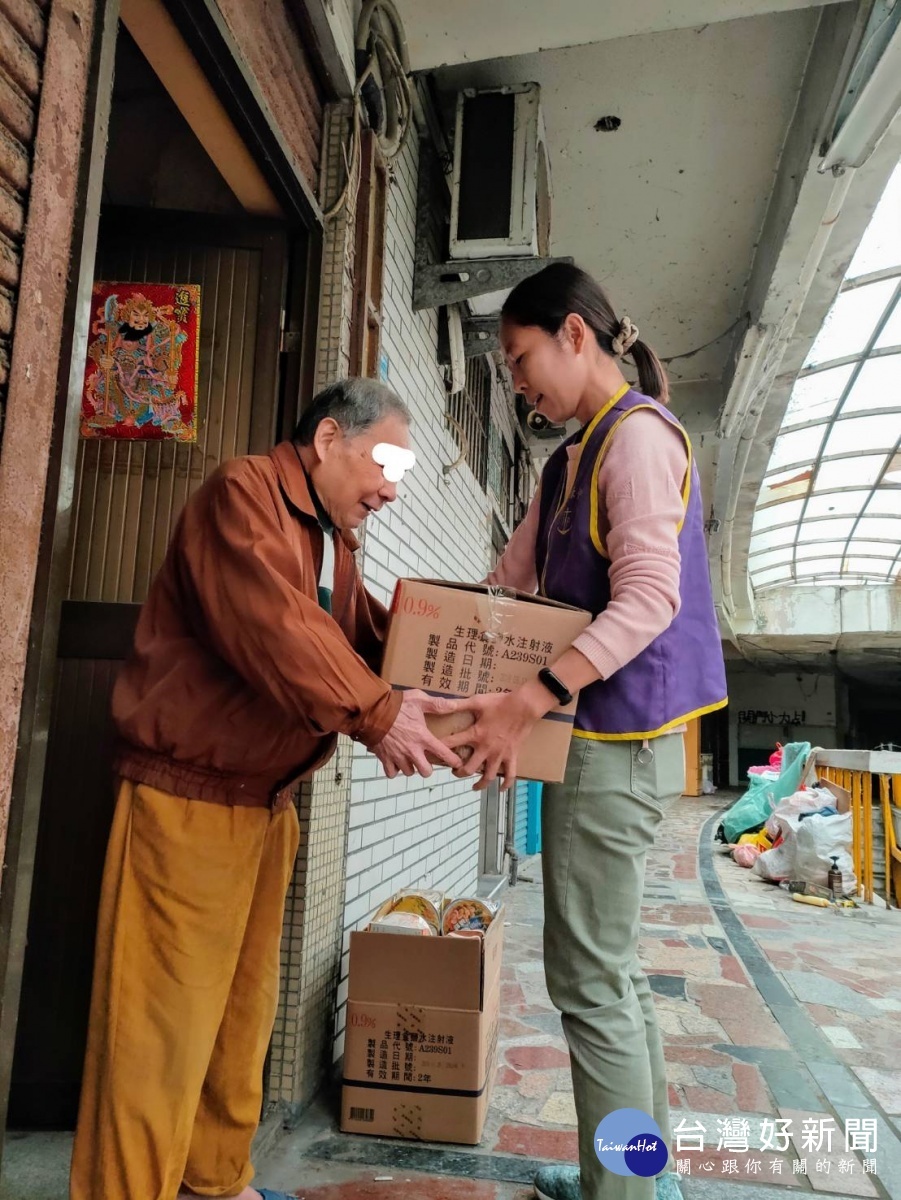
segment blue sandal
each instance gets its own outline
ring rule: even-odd
[[[287,1193],[279,1192],[264,1188],[256,1188],[263,1200],[297,1200],[296,1194],[292,1196]]]

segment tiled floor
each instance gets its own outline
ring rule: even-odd
[[[721,796],[682,801],[664,822],[646,879],[642,957],[652,981],[666,1048],[673,1119],[683,1143],[676,1146],[686,1200],[787,1200],[786,1191],[901,1200],[901,912],[866,908],[841,911],[806,907],[737,867],[711,840],[716,814],[725,804]],[[523,865],[520,884],[506,894],[507,921],[498,1071],[486,1132],[480,1147],[438,1146],[338,1134],[332,1104],[325,1102],[306,1115],[299,1128],[258,1164],[260,1183],[312,1200],[521,1200],[532,1194],[529,1181],[540,1160],[575,1160],[576,1139],[567,1055],[559,1019],[547,996],[542,967],[542,901],[540,860]],[[64,1200],[67,1140],[36,1137],[8,1141],[0,1200]],[[868,1138],[876,1121],[876,1152],[845,1150],[845,1132]]]
[[[838,1196],[901,1198],[901,1018],[901,913],[880,909],[826,910],[794,904],[789,895],[742,870],[712,842],[713,816],[723,805],[723,796],[683,800],[665,821],[647,871],[642,956],[654,989],[666,1049],[674,1127],[683,1130],[676,1148],[686,1200],[720,1200],[743,1189],[744,1200],[775,1200],[788,1189]],[[472,1148],[412,1145],[385,1139],[351,1138],[336,1133],[328,1111],[319,1110],[261,1166],[260,1180],[311,1200],[437,1197],[441,1200],[519,1200],[532,1194],[528,1182],[538,1160],[576,1160],[576,1136],[567,1055],[558,1016],[549,1003],[543,976],[540,860],[525,864],[520,884],[506,894],[507,921],[498,1073],[483,1144]],[[866,1148],[875,1121],[876,1150]]]

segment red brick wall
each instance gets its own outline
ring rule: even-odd
[[[299,28],[290,15],[284,0],[217,0],[217,4],[244,59],[253,74],[285,142],[313,191],[318,194],[323,112],[323,97],[316,78],[312,57]]]
[[[11,784],[18,736],[23,683],[55,405],[62,333],[79,185],[79,168],[95,0],[55,0],[50,12],[40,88],[31,98],[37,113],[37,130],[24,239],[16,280],[18,287],[15,337],[9,373],[9,386],[0,458],[0,711],[0,859],[5,841]],[[20,64],[32,61],[25,52],[24,31],[16,48]],[[8,179],[1,184],[4,195],[10,195]],[[9,249],[9,233],[1,246]],[[3,109],[8,123],[9,106]]]

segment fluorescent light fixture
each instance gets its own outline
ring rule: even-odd
[[[866,162],[901,109],[901,25],[895,30],[862,89],[856,102],[840,127],[818,169],[821,174],[836,168],[858,167]]]

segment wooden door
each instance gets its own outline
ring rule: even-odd
[[[72,1129],[75,1123],[87,1026],[95,926],[103,861],[113,810],[109,697],[119,663],[129,650],[137,615],[186,499],[223,460],[250,452],[266,452],[275,440],[281,327],[287,259],[285,231],[275,223],[144,210],[115,210],[102,216],[95,276],[100,280],[199,283],[201,292],[199,423],[197,443],[84,441],[80,442],[71,519],[71,561],[61,620],[57,673],[42,801],[9,1112],[11,1128]]]

